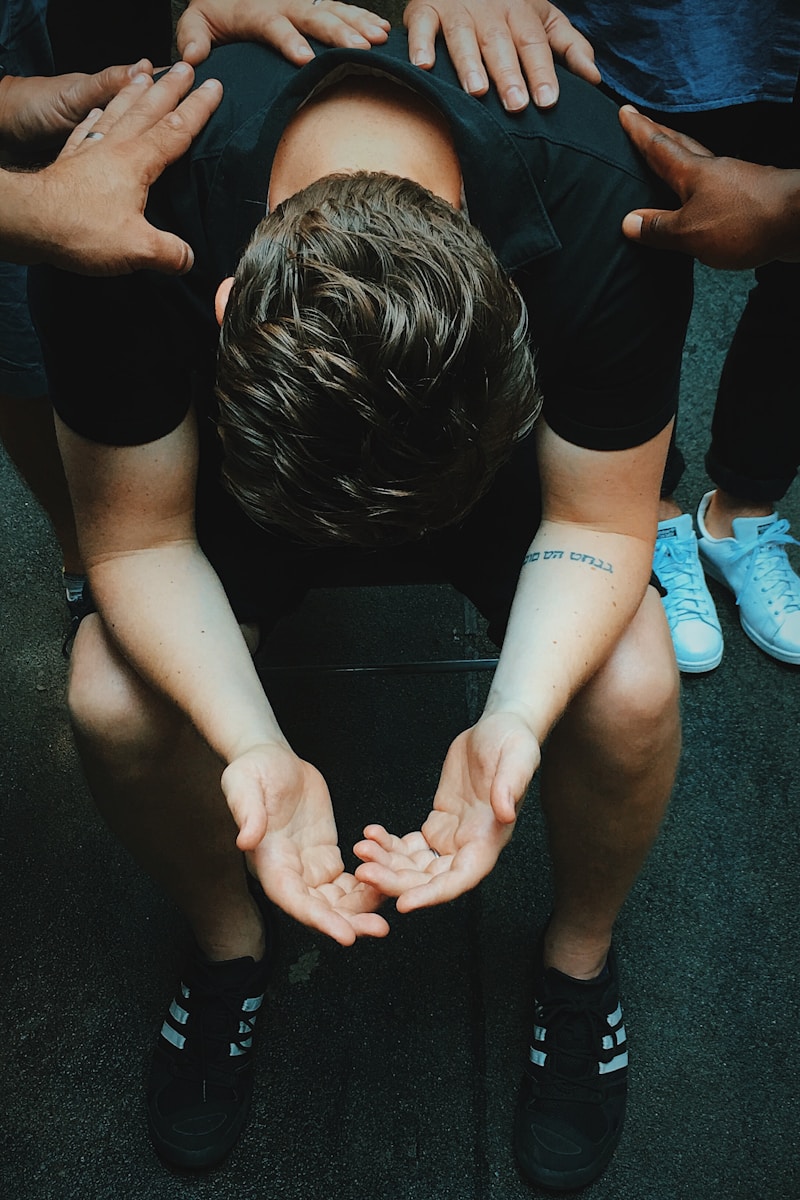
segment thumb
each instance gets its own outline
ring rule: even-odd
[[[249,780],[233,783],[229,781],[223,772],[222,781],[222,789],[229,808],[239,829],[236,844],[241,851],[255,850],[267,832],[267,818],[260,787],[255,781]]]
[[[150,227],[151,233],[150,244],[146,252],[141,255],[141,260],[137,265],[139,269],[153,269],[168,275],[181,275],[190,271],[194,263],[194,254],[190,245],[176,235]]]
[[[192,11],[191,7],[186,10],[177,23],[176,32],[176,43],[180,58],[194,66],[204,61],[209,55],[212,44],[211,32],[206,18],[200,12]]]
[[[674,238],[678,235],[677,224],[681,210],[671,211],[665,210],[643,209],[626,214],[622,223],[622,231],[626,237],[652,247],[663,249],[675,248]]]
[[[538,744],[532,735],[511,737],[503,746],[490,792],[490,800],[495,817],[501,824],[512,824],[516,819],[519,807],[540,761],[540,752]]]

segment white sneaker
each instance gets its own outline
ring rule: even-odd
[[[722,632],[713,601],[708,590],[698,554],[698,544],[689,513],[659,522],[654,557],[653,570],[668,594],[662,598],[679,667],[682,672],[698,673],[712,670],[719,665],[723,654]]]
[[[763,651],[782,662],[800,665],[800,579],[791,567],[786,550],[788,544],[800,545],[788,532],[789,522],[779,518],[776,512],[768,516],[749,518],[736,518],[732,521],[734,537],[714,538],[706,531],[704,519],[713,491],[702,498],[697,516],[700,555],[707,573],[726,586],[735,594],[742,626],[745,632]]]

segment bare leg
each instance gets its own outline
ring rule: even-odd
[[[135,858],[186,914],[201,950],[211,959],[222,960],[251,955],[258,961],[265,951],[261,918],[246,886],[242,855],[235,846],[236,828],[220,788],[222,764],[179,712],[142,681],[117,652],[96,613],[82,622],[72,651],[69,690],[70,711],[84,770],[95,800],[108,825]]]
[[[578,695],[548,741],[542,767],[542,806],[547,820],[553,868],[555,903],[545,942],[545,963],[577,978],[591,979],[602,970],[610,942],[613,924],[657,834],[673,784],[680,751],[679,678],[662,605],[654,589],[648,589],[640,610],[605,666]]]
[[[64,570],[73,574],[83,573],[69,492],[56,439],[51,405],[47,396],[23,399],[14,399],[0,395],[0,438],[17,470],[50,520],[61,549]]]
[[[680,504],[672,497],[662,497],[659,502],[658,521],[670,520],[681,515],[684,511]]]
[[[746,500],[732,495],[720,488],[713,492],[704,517],[705,526],[712,537],[718,538],[733,537],[732,520],[739,517],[747,518],[769,516],[774,510],[774,503],[770,501],[763,502]]]

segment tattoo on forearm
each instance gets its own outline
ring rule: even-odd
[[[541,561],[560,560],[567,560],[585,565],[611,573],[614,571],[613,565],[607,561],[590,554],[574,551],[558,550],[532,551],[524,556],[523,566]]]

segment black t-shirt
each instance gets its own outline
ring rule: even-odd
[[[465,94],[442,47],[430,73],[409,65],[406,36],[398,30],[384,45],[368,51],[316,48],[316,58],[298,69],[274,51],[251,43],[217,49],[199,70],[197,82],[214,76],[224,83],[223,102],[185,156],[153,186],[147,214],[154,224],[181,234],[195,248],[195,267],[178,280],[147,272],[115,279],[89,279],[41,267],[33,292],[55,408],[68,427],[89,440],[115,445],[142,444],[166,435],[182,421],[191,402],[198,408],[201,430],[200,510],[225,509],[228,520],[245,520],[219,486],[219,451],[213,431],[213,391],[217,335],[212,301],[219,282],[233,271],[250,234],[264,214],[271,166],[277,144],[292,115],[330,70],[352,62],[383,70],[436,104],[448,120],[461,165],[468,213],[519,286],[527,303],[546,420],[566,440],[597,450],[625,449],[648,440],[665,426],[676,410],[682,345],[691,304],[691,262],[683,257],[644,249],[625,240],[619,227],[631,208],[671,206],[670,195],[643,166],[618,124],[615,106],[575,76],[560,71],[561,96],[554,110],[507,115],[494,93],[478,100]]]

